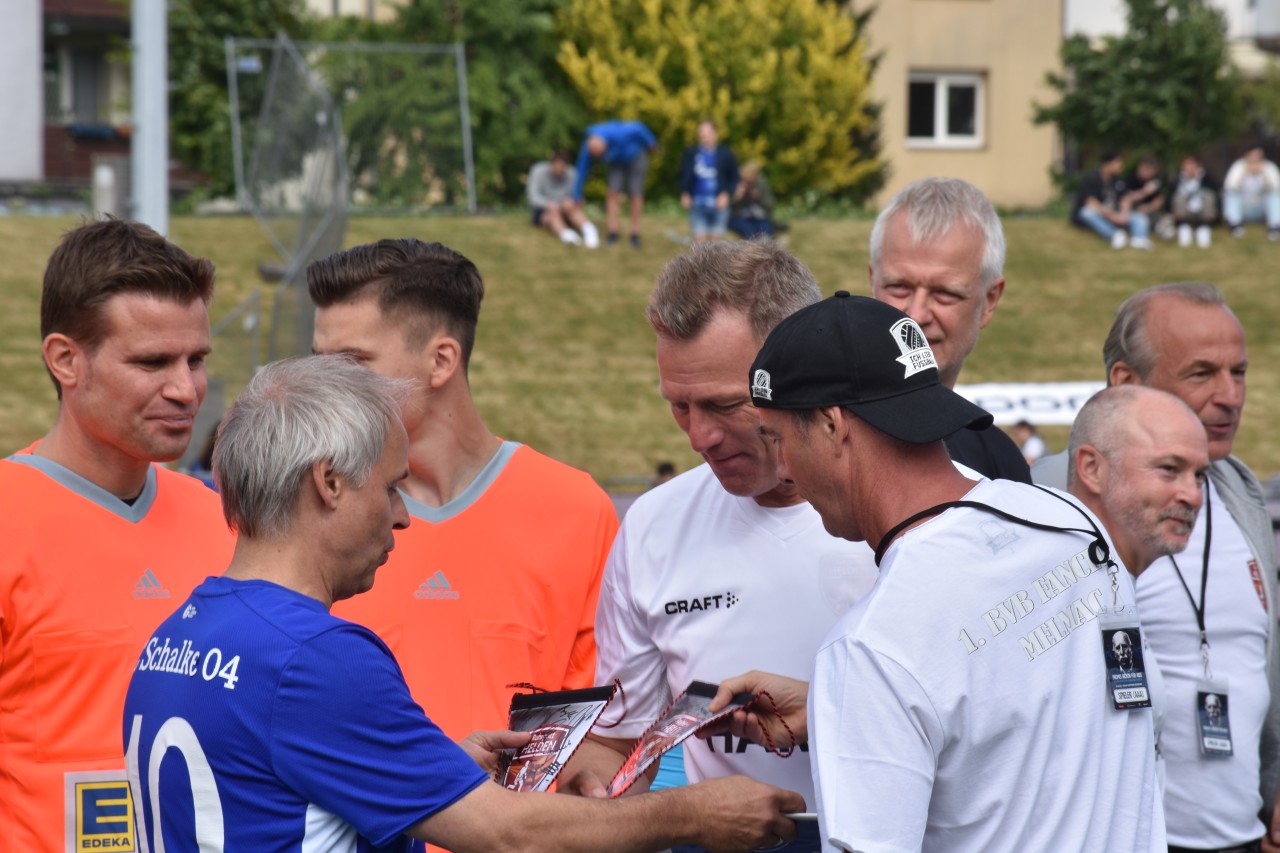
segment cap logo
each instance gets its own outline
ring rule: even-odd
[[[761,369],[757,369],[754,374],[751,391],[753,397],[772,401],[771,377],[768,371]]]
[[[937,369],[936,360],[920,327],[911,318],[904,318],[890,326],[890,331],[902,354],[896,360],[905,366],[904,379],[931,368]]]

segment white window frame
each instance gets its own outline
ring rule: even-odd
[[[972,72],[933,72],[919,71],[909,73],[908,86],[907,120],[910,121],[910,84],[933,82],[935,86],[934,113],[934,126],[935,132],[933,137],[918,137],[906,136],[907,148],[934,149],[977,149],[985,147],[985,122],[986,82],[984,74]],[[975,135],[950,135],[947,131],[948,89],[953,85],[973,87],[975,91]],[[905,132],[909,134],[909,125]]]

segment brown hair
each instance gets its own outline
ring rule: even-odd
[[[425,345],[432,335],[444,329],[459,342],[465,372],[473,348],[484,284],[475,264],[461,254],[439,243],[425,243],[414,238],[387,239],[338,252],[311,264],[306,271],[311,299],[321,308],[358,299],[368,294],[376,295],[380,313],[387,318],[403,318],[407,343],[415,350]]]
[[[720,241],[697,245],[689,252],[674,258],[660,271],[647,311],[647,318],[658,334],[677,340],[691,340],[698,336],[718,310],[736,311],[746,317],[757,340],[762,342],[777,324],[797,310],[820,300],[821,295],[813,275],[803,262],[771,240],[756,239],[749,241]]]
[[[44,276],[41,304],[41,338],[58,332],[74,340],[92,354],[109,333],[102,316],[106,303],[115,295],[139,293],[186,305],[198,298],[208,304],[213,292],[215,269],[211,261],[191,255],[144,224],[109,218],[80,226],[66,233],[50,257]],[[60,399],[62,386],[53,378]]]

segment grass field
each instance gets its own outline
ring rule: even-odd
[[[668,229],[685,230],[682,217],[648,216],[643,249],[573,250],[531,227],[523,214],[484,218],[371,218],[352,221],[347,240],[349,246],[386,236],[414,236],[451,245],[476,261],[488,285],[470,380],[483,416],[498,434],[526,442],[601,479],[650,473],[658,461],[670,459],[682,470],[698,462],[657,395],[652,336],[642,314],[656,271],[681,248],[664,237]],[[1249,398],[1236,450],[1262,477],[1280,471],[1280,442],[1269,435],[1280,418],[1280,329],[1280,245],[1267,243],[1259,227],[1237,242],[1220,230],[1209,251],[1161,245],[1152,252],[1113,252],[1099,240],[1046,216],[1006,218],[1009,247],[1005,298],[962,375],[962,381],[1102,380],[1101,345],[1117,304],[1136,289],[1164,281],[1195,279],[1216,282],[1246,327],[1250,354]],[[0,242],[6,259],[0,270],[0,448],[14,449],[42,435],[56,411],[56,399],[39,359],[39,293],[44,261],[72,220],[0,217]],[[274,258],[270,245],[251,218],[175,218],[171,236],[190,251],[215,260],[220,281],[212,310],[215,322],[259,286],[257,264]],[[869,220],[811,219],[793,221],[789,247],[811,266],[825,294],[843,288],[865,293]],[[226,341],[216,342],[210,370],[242,360]],[[1065,428],[1044,431],[1054,451],[1065,443]]]

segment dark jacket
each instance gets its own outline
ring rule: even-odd
[[[739,169],[737,161],[727,144],[719,143],[715,152],[715,161],[717,173],[717,196],[721,193],[732,193],[739,182]],[[695,188],[696,178],[694,170],[696,153],[699,147],[696,145],[685,148],[679,172],[678,185],[681,192],[693,194]]]

